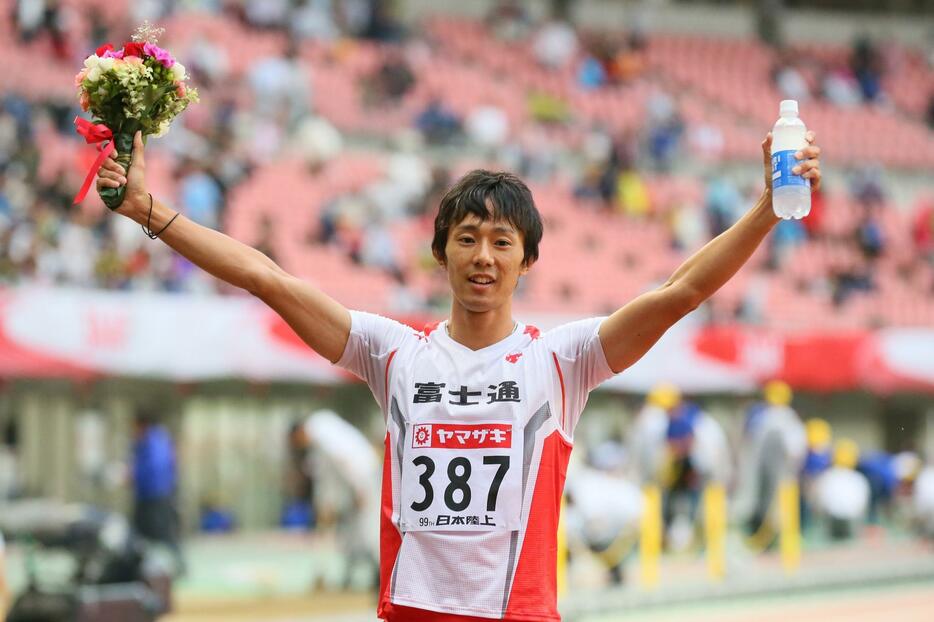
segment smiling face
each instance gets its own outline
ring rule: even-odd
[[[538,245],[542,235],[542,222],[528,187],[517,177],[509,173],[475,170],[462,177],[443,198],[435,222],[435,233],[432,245],[434,256],[447,272],[456,306],[471,313],[482,313],[500,308],[508,315],[511,311],[511,298],[520,277],[527,272],[538,256]]]
[[[450,230],[442,264],[446,269],[455,302],[471,313],[481,313],[501,308],[510,303],[520,277],[528,272],[530,266],[524,260],[523,235],[507,222],[490,218],[482,220],[474,214],[470,214]]]

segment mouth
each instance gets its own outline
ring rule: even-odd
[[[495,282],[494,278],[488,275],[473,275],[468,278],[468,281],[475,286],[480,288],[484,288],[492,286]]]

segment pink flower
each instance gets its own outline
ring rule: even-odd
[[[83,81],[86,77],[88,72],[88,68],[84,68],[76,75],[74,80],[75,86],[80,87]]]
[[[186,89],[184,83],[180,82],[176,82],[176,94],[179,99],[184,98],[186,94]]]
[[[175,61],[169,53],[169,52],[151,43],[145,43],[143,48],[146,55],[153,57],[165,67],[170,68],[174,65]]]
[[[122,49],[117,51],[110,50],[104,53],[103,58],[107,58],[124,59],[124,52]]]
[[[90,103],[90,99],[89,95],[86,91],[82,91],[80,95],[79,102],[81,107],[83,111],[87,112],[89,108]]]

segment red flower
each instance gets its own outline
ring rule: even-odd
[[[124,46],[124,56],[136,56],[142,58],[144,57],[143,44],[134,42],[127,42]]]
[[[114,46],[108,43],[97,48],[95,54],[99,57],[103,57],[106,52],[114,50]]]

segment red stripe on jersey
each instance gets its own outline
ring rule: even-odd
[[[562,430],[567,431],[566,420],[566,409],[565,386],[561,369],[556,353],[552,353],[555,366],[557,370],[558,376],[560,382],[562,403],[562,411],[561,420]]]
[[[380,595],[377,616],[383,617],[390,600],[390,588],[392,571],[401,545],[401,535],[392,521],[393,507],[392,482],[392,453],[389,433],[387,432],[385,441],[380,521]]]
[[[560,621],[557,609],[557,533],[560,514],[560,502],[564,487],[567,469],[572,447],[559,432],[554,432],[545,439],[526,529],[505,616],[507,621]]]
[[[384,399],[385,407],[388,413],[390,406],[388,398],[389,388],[389,372],[392,361],[398,350],[398,349],[392,351],[389,356],[386,363],[384,379]]]

